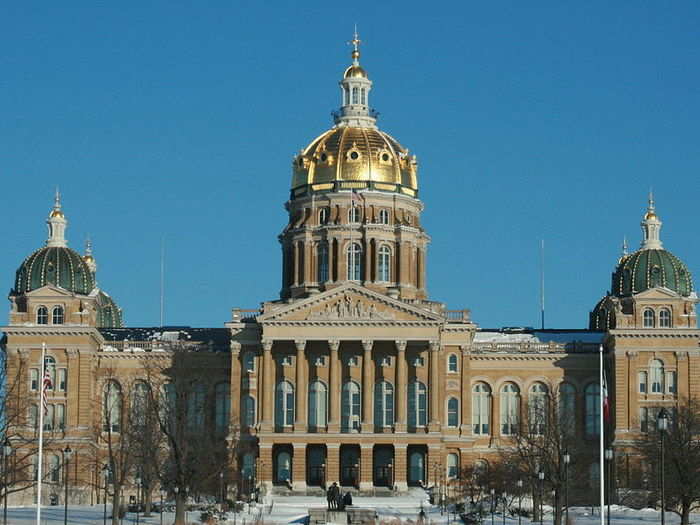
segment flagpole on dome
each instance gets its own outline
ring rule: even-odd
[[[36,521],[37,525],[41,525],[41,500],[43,455],[43,427],[45,395],[45,382],[46,366],[45,362],[46,346],[46,342],[42,343],[41,361],[42,379],[41,388],[39,389],[40,397],[38,409],[39,415],[39,437],[37,465],[37,498]]]
[[[605,377],[603,367],[603,344],[599,345],[599,384],[601,385],[600,408],[600,418],[599,449],[600,457],[599,455],[600,487],[600,521],[601,525],[605,525],[605,520],[603,510],[605,507],[604,503],[605,491],[604,489],[606,480],[605,479],[604,439],[605,429],[604,425],[605,421],[605,400],[607,397],[607,386],[605,383]]]

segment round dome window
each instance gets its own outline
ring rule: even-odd
[[[355,151],[354,151],[350,153],[350,158],[353,160],[357,160],[359,157],[359,153]]]

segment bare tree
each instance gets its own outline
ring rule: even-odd
[[[669,424],[664,436],[664,462],[661,464],[661,435],[655,424],[650,425],[649,431],[638,440],[635,448],[650,471],[651,479],[660,480],[660,468],[664,468],[665,492],[665,509],[680,515],[682,525],[689,525],[690,513],[700,509],[700,401],[696,398],[687,398],[679,401],[677,409],[671,411]],[[659,486],[652,488],[652,499],[660,500]]]

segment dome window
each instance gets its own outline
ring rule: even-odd
[[[358,207],[354,206],[349,210],[348,217],[348,219],[350,223],[359,223],[360,221],[360,212]]]
[[[352,104],[359,104],[359,91],[357,87],[353,87],[352,90]]]
[[[388,225],[389,223],[389,214],[388,210],[384,209],[383,209],[379,211],[379,223],[381,224]]]
[[[48,323],[48,309],[44,306],[40,306],[37,310],[37,324],[43,325],[47,325]]]
[[[328,155],[326,153],[322,153],[320,157],[321,162],[327,162],[328,158]]]
[[[653,310],[648,308],[643,311],[643,328],[655,328],[655,314]]]
[[[326,224],[328,221],[328,208],[324,207],[320,209],[319,214],[319,223],[322,224]]]
[[[54,271],[54,267],[53,263],[49,263],[47,267],[47,271],[50,273],[53,273]]]
[[[64,323],[64,310],[62,306],[55,306],[52,311],[52,324],[57,325],[59,325]]]
[[[672,324],[671,319],[671,313],[669,309],[664,308],[659,311],[659,328],[671,328]]]

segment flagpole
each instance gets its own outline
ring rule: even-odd
[[[44,402],[44,386],[45,362],[46,344],[42,342],[41,365],[40,399],[38,408],[39,414],[39,437],[37,475],[37,504],[36,521],[37,525],[41,525],[41,499],[43,454],[43,436]]]
[[[600,430],[599,449],[600,457],[599,462],[601,475],[600,492],[600,521],[601,525],[605,524],[604,516],[603,513],[605,492],[604,494],[605,480],[604,437],[604,433],[605,429],[604,424],[604,394],[604,383],[603,360],[603,344],[600,344],[599,349],[599,382],[601,391],[600,400]]]

